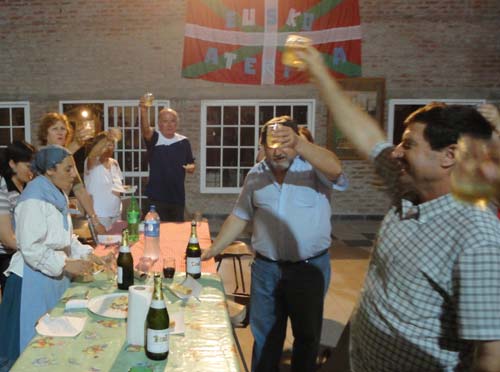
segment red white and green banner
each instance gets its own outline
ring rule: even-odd
[[[281,64],[281,56],[287,35],[296,34],[312,39],[314,45],[323,55],[333,75],[337,77],[352,77],[361,76],[361,32],[358,0],[188,0],[185,30],[182,77],[228,83],[251,84],[277,84],[281,85],[306,83],[308,79],[306,74]]]

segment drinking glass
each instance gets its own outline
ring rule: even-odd
[[[174,276],[176,268],[175,262],[175,258],[171,257],[168,257],[163,259],[163,270],[164,278],[168,279],[172,279]]]
[[[480,208],[486,208],[488,203],[495,195],[496,190],[495,185],[492,181],[487,179],[480,166],[486,162],[491,162],[498,158],[498,149],[496,149],[494,143],[490,140],[473,138],[469,136],[465,136],[459,139],[456,155],[457,162],[451,174],[451,187],[453,196],[459,200],[472,204]]]
[[[276,124],[272,124],[267,127],[266,139],[266,143],[267,147],[272,148],[276,148],[280,147],[281,143],[277,141],[274,135],[274,132],[278,129],[282,127],[282,125],[278,123],[274,123]]]
[[[312,40],[308,38],[302,36],[296,35],[289,35],[286,40],[282,57],[282,62],[284,65],[299,69],[303,69],[306,65],[296,56],[295,51],[297,50],[304,49],[308,46],[312,45]]]
[[[155,98],[153,94],[150,92],[148,92],[143,95],[144,103],[144,105],[147,107],[151,107],[153,104],[154,98]]]

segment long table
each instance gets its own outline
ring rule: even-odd
[[[145,367],[152,371],[240,371],[222,283],[218,274],[205,272],[216,264],[203,265],[203,273],[199,281],[203,288],[199,300],[192,298],[182,302],[167,289],[165,284],[171,284],[172,280],[164,279],[164,294],[167,300],[167,308],[171,314],[181,311],[184,313],[185,331],[184,335],[172,335],[170,339],[170,353],[167,361],[156,362],[148,359],[145,355],[143,347],[128,345],[126,339],[126,320],[101,317],[85,309],[72,311],[75,315],[88,317],[84,329],[78,336],[71,338],[56,338],[37,335],[28,346],[14,365],[11,371],[108,371],[125,372],[134,367]],[[57,316],[64,314],[64,303],[66,299],[75,294],[89,291],[89,299],[106,293],[125,292],[117,290],[114,279],[109,279],[103,274],[99,274],[93,283],[73,283],[50,315]],[[172,227],[162,224],[160,233],[171,232],[173,241],[186,243],[188,236],[186,226],[178,226]],[[161,247],[162,254],[170,254],[178,251],[175,243],[169,243]],[[139,242],[132,247],[133,256],[139,253],[141,248]],[[173,282],[181,282],[185,273],[177,272]],[[203,245],[209,244],[202,223],[199,235],[205,235]]]

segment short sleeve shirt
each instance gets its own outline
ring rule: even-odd
[[[148,184],[146,188],[146,195],[153,200],[157,200],[176,205],[185,205],[185,189],[184,185],[185,179],[185,170],[182,165],[194,163],[190,142],[187,138],[176,133],[174,140],[169,141],[157,131],[155,131],[150,141],[145,141],[148,151],[150,171]]]
[[[259,253],[273,260],[300,261],[311,257],[330,247],[331,239],[331,230],[330,217],[331,213],[330,196],[335,184],[330,181],[322,174],[316,171],[308,162],[297,156],[293,161],[281,185],[277,182],[271,170],[265,161],[260,162],[251,169],[246,178],[245,183],[232,213],[239,218],[253,222],[252,247]],[[347,187],[347,181],[343,175],[339,180],[342,184],[342,188]]]
[[[500,340],[500,223],[491,211],[483,210],[456,201],[450,193],[436,199],[416,205],[405,199],[390,209],[381,225],[358,307],[351,324],[351,363],[353,371],[469,371],[472,362],[473,340]],[[384,150],[375,159],[376,166],[382,170],[384,163],[390,164],[389,151]]]

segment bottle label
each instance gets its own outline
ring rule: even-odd
[[[128,246],[120,246],[119,251],[119,253],[130,253],[130,247]]]
[[[189,240],[189,244],[199,244],[198,240],[196,236],[191,236]]]
[[[139,222],[139,212],[137,211],[129,211],[127,214],[127,222],[130,224],[134,224]]]
[[[117,283],[119,284],[123,284],[123,268],[121,266],[117,266]]]
[[[150,306],[151,308],[156,309],[165,309],[166,307],[164,300],[152,300]]]
[[[154,221],[150,220],[152,221],[145,221],[144,224],[144,232],[145,236],[150,237],[159,237],[159,231],[160,225],[158,221]]]
[[[156,330],[148,328],[147,331],[147,350],[152,353],[164,353],[169,351],[169,329],[160,330]]]
[[[199,274],[201,271],[201,258],[199,257],[187,257],[186,260],[186,269],[188,274]]]

